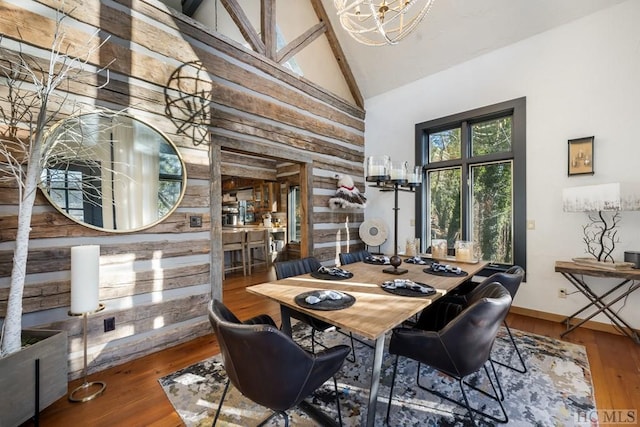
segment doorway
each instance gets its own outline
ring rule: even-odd
[[[279,261],[309,256],[313,243],[310,231],[312,201],[309,194],[311,171],[311,163],[253,153],[226,151],[222,148],[221,155],[219,187],[220,203],[212,204],[212,215],[217,215],[223,228],[227,229],[235,227],[268,227],[271,231],[269,244],[271,261]]]

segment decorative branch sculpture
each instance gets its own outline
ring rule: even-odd
[[[617,235],[616,227],[620,220],[620,213],[617,211],[612,215],[610,223],[608,223],[602,211],[598,211],[598,217],[591,213],[589,216],[590,223],[583,226],[583,241],[586,245],[586,252],[593,256],[597,261],[606,262],[615,262],[611,254],[615,248],[615,244],[620,241]]]
[[[73,101],[66,90],[60,89],[61,85],[77,82],[87,84],[88,76],[102,73],[112,62],[103,68],[97,69],[89,63],[108,39],[101,40],[97,30],[82,45],[76,46],[66,40],[62,21],[68,16],[64,11],[64,1],[60,1],[57,11],[55,29],[46,58],[27,54],[23,50],[24,40],[10,40],[0,37],[0,84],[6,88],[0,94],[0,182],[14,183],[18,193],[18,220],[9,294],[6,313],[0,338],[0,356],[8,355],[21,349],[22,309],[22,299],[24,291],[29,240],[33,207],[42,169],[51,150],[51,141],[45,137],[46,132],[52,123],[62,118],[79,112],[80,106]],[[109,82],[108,75],[106,81],[97,88],[101,88]]]

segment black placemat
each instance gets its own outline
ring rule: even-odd
[[[362,261],[365,263],[375,265],[390,265],[390,261],[387,259],[387,261],[379,260],[370,258],[366,258]]]
[[[465,271],[461,271],[459,274],[451,271],[435,271],[430,268],[424,268],[423,272],[434,275],[446,277],[463,277],[468,275],[469,274]]]
[[[319,297],[323,292],[327,292],[327,290],[315,290],[301,293],[294,298],[294,301],[301,307],[314,310],[329,311],[343,309],[349,307],[355,303],[356,299],[348,293],[340,292],[343,296],[340,300],[333,300],[328,298],[315,304],[311,304],[306,301],[307,296],[314,296]]]
[[[310,273],[310,275],[315,278],[325,280],[344,280],[349,279],[353,277],[353,273],[349,272],[345,275],[338,275],[326,273],[322,273],[317,271],[314,271]]]
[[[395,295],[409,297],[429,297],[436,294],[436,290],[432,286],[418,282],[414,282],[424,287],[432,289],[432,292],[428,293],[423,293],[418,290],[414,290],[409,288],[398,288],[392,289],[386,288],[381,285],[382,289],[387,292]]]

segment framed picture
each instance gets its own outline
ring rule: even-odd
[[[575,175],[594,174],[594,169],[593,165],[594,161],[593,154],[593,150],[594,136],[568,140],[568,175],[570,176]]]

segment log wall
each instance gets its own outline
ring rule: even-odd
[[[80,376],[83,362],[81,320],[67,315],[70,302],[70,246],[93,243],[101,246],[100,297],[107,309],[88,318],[89,372],[98,371],[210,332],[205,306],[212,296],[221,295],[221,205],[220,173],[237,169],[239,163],[247,168],[266,164],[261,160],[248,161],[242,156],[266,157],[283,166],[281,173],[296,164],[307,164],[310,202],[308,241],[313,255],[328,263],[336,259],[336,239],[344,249],[361,246],[356,229],[364,218],[362,212],[333,212],[326,206],[336,187],[335,172],[353,175],[357,186],[364,192],[363,173],[364,133],[364,111],[251,51],[153,0],[67,0],[67,43],[81,45],[97,29],[110,38],[90,62],[99,68],[111,62],[109,85],[97,90],[99,80],[74,83],[68,87],[70,99],[113,109],[129,108],[129,113],[163,131],[178,147],[186,164],[188,180],[185,197],[177,210],[166,220],[144,231],[126,234],[110,234],[78,225],[55,211],[41,194],[37,197],[32,226],[23,325],[67,330],[69,338],[69,370],[71,379]],[[55,21],[56,0],[0,1],[0,32],[6,41],[22,40],[45,61]],[[210,130],[210,144],[192,138],[196,133],[178,131],[184,113],[166,108],[174,78],[185,63],[198,64],[206,82],[211,105],[198,127]],[[16,226],[16,188],[3,184],[0,188],[0,318],[5,313]],[[116,330],[104,333],[103,319],[115,317]],[[190,228],[189,216],[202,215],[202,228]]]

